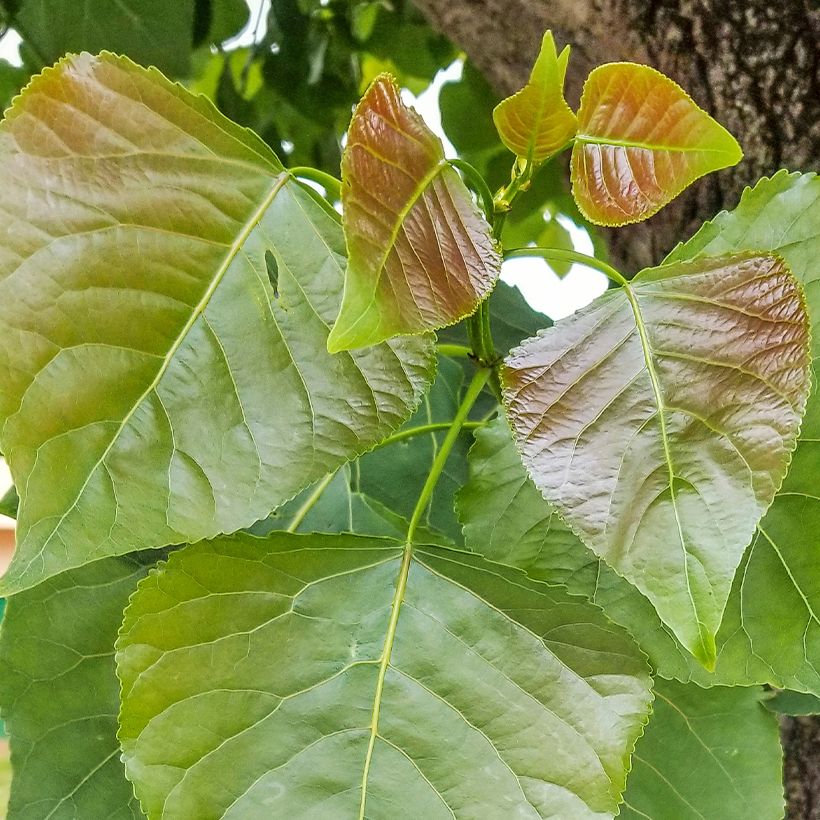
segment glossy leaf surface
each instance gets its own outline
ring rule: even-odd
[[[629,820],[702,820],[707,817],[728,820],[780,820],[784,813],[781,751],[776,718],[761,705],[763,694],[759,688],[738,688],[715,687],[706,691],[692,684],[686,685],[675,682],[657,681],[654,690],[653,716],[636,748],[623,806],[619,816]]]
[[[577,123],[575,115],[565,101],[563,89],[570,49],[567,45],[558,56],[552,33],[548,30],[544,35],[540,51],[526,86],[515,94],[504,100],[494,109],[493,118],[502,141],[508,149],[523,159],[535,163],[543,162],[568,143],[575,134]]]
[[[613,814],[624,782],[628,754],[645,718],[649,696],[645,664],[630,639],[589,604],[468,553],[420,546],[407,564],[401,542],[362,537],[276,534],[264,540],[236,536],[185,548],[143,583],[131,601],[118,644],[118,673],[124,685],[120,733],[127,769],[148,816],[295,817],[512,817],[604,817]],[[396,583],[404,591],[396,622],[390,619]],[[377,733],[371,732],[377,702]]]
[[[336,351],[371,345],[398,334],[413,334],[450,325],[472,313],[492,288],[500,273],[500,258],[488,226],[456,171],[445,162],[442,145],[417,113],[403,104],[396,84],[385,74],[375,80],[358,106],[351,122],[342,162],[343,222],[349,257],[342,308],[328,340],[328,349]]]
[[[467,547],[494,561],[522,569],[531,578],[565,586],[572,593],[586,596],[634,637],[659,675],[705,686],[766,684],[820,693],[820,680],[817,675],[818,652],[811,613],[820,603],[810,587],[814,578],[809,535],[798,532],[786,556],[808,555],[802,565],[795,562],[790,582],[783,583],[784,570],[775,552],[756,539],[737,571],[717,639],[716,671],[708,673],[678,642],[671,631],[659,618],[648,599],[582,545],[527,476],[505,420],[500,418],[475,433],[476,441],[469,454],[469,479],[458,494],[457,507]],[[764,521],[770,521],[781,503],[779,494]],[[807,527],[820,526],[811,518]],[[776,588],[776,603],[772,597],[771,588]]]
[[[29,820],[44,818],[109,818],[120,820],[144,817],[126,779],[116,735],[120,693],[114,665],[114,644],[128,598],[159,553],[153,552],[125,558],[110,558],[61,574],[9,600],[4,616],[0,644],[0,704],[11,742],[11,759],[14,770],[8,817]]]
[[[431,338],[400,339],[356,353],[330,357],[325,344],[342,295],[344,262],[341,230],[333,214],[293,181],[258,137],[224,119],[204,100],[119,57],[72,57],[35,79],[0,126],[0,204],[10,216],[0,237],[0,353],[2,444],[21,497],[17,552],[4,584],[7,591],[28,587],[53,574],[108,555],[193,540],[247,526],[341,463],[371,447],[408,417],[431,380],[434,362]],[[272,252],[278,264],[278,296],[273,292],[265,259]]]
[[[711,172],[737,164],[743,156],[735,138],[704,111],[672,80],[648,66],[629,63],[613,63],[597,67],[590,74],[585,84],[578,113],[578,130],[571,160],[573,193],[583,215],[596,224],[618,226],[648,218],[673,199],[694,181]]]
[[[510,422],[527,470],[546,498],[555,504],[571,527],[595,553],[645,594],[685,647],[709,668],[716,662],[715,638],[736,569],[758,521],[782,482],[795,441],[809,386],[808,324],[798,285],[781,259],[762,256],[722,258],[645,270],[630,283],[528,341],[508,355],[502,377]]]
[[[727,640],[720,653],[739,673],[744,657],[759,676],[777,674],[781,687],[820,693],[820,505],[816,481],[820,466],[820,395],[818,391],[818,361],[820,354],[820,181],[815,174],[790,174],[784,171],[744,192],[739,206],[731,213],[722,213],[669,255],[671,261],[730,252],[740,247],[754,247],[781,254],[804,287],[812,330],[813,386],[788,476],[759,528],[741,576],[737,580],[727,609],[725,628]]]

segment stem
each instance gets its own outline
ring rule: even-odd
[[[538,247],[526,247],[509,250],[504,253],[504,259],[527,257],[540,257],[548,260],[567,261],[581,264],[596,269],[604,274],[613,281],[620,285],[627,285],[628,281],[619,271],[601,260],[576,251]]]
[[[480,197],[483,203],[483,208],[488,222],[492,223],[495,210],[494,200],[491,192],[486,182],[480,173],[470,164],[464,160],[458,158],[447,160],[448,164],[462,172],[467,181],[470,183],[475,191]]]
[[[291,533],[295,533],[309,512],[318,501],[322,494],[335,476],[335,471],[326,475],[316,486],[314,490],[297,511],[286,531]]]
[[[413,539],[419,523],[426,509],[445,464],[471,409],[481,392],[490,375],[490,370],[483,368],[475,373],[440,449],[435,458],[410,520],[403,553],[384,644],[380,661],[370,727],[370,737],[363,770],[359,820],[364,820],[366,807],[368,778],[379,725],[380,710],[386,674],[389,665],[401,607],[407,585],[413,552]]]
[[[534,169],[532,161],[528,158],[519,173],[519,162],[517,159],[513,166],[512,178],[509,184],[497,192],[494,198],[494,213],[500,216],[507,213],[511,208],[512,204],[522,187],[526,190],[530,182]]]
[[[341,201],[341,181],[335,177],[318,169],[306,166],[300,166],[288,169],[290,174],[297,178],[314,182],[322,186],[330,197],[337,201]]]
[[[451,344],[437,344],[437,350],[440,355],[456,358],[469,358],[474,355],[471,348],[463,345]]]
[[[407,549],[412,550],[412,542],[415,531],[428,504],[449,455],[467,418],[472,407],[479,396],[490,375],[490,369],[482,368],[475,373],[455,416],[449,430],[434,460],[429,474],[421,492],[409,524],[407,534]]]
[[[396,433],[383,440],[378,446],[378,448],[419,435],[438,431],[451,428],[455,421],[447,421],[449,422],[431,423],[413,427]],[[474,429],[485,426],[486,422],[482,421],[466,421],[461,426],[461,430],[470,429]]]

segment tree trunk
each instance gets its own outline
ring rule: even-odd
[[[626,60],[651,64],[675,80],[740,140],[746,156],[739,166],[704,178],[648,222],[609,232],[611,256],[629,272],[658,262],[678,240],[688,237],[700,224],[721,209],[733,207],[744,187],[780,169],[809,170],[817,166],[820,151],[820,10],[813,0],[741,0],[480,0],[414,0],[435,27],[454,40],[501,93],[512,93],[525,83],[544,30],[552,28],[559,48],[569,42],[573,49],[567,79],[567,93],[570,104],[577,104],[583,80],[591,68],[603,62]]]
[[[705,177],[648,222],[607,232],[612,259],[628,273],[658,262],[678,241],[688,238],[701,224],[722,209],[734,207],[744,187],[784,167],[794,170],[814,170],[820,162],[820,6],[809,0],[618,0],[413,0],[434,26],[458,44],[500,93],[509,94],[525,83],[545,29],[552,29],[559,49],[568,42],[573,48],[567,80],[567,95],[571,104],[577,104],[583,80],[593,66],[606,62],[625,60],[650,64],[677,81],[694,99],[737,137],[746,154],[739,166]],[[820,820],[820,720],[812,718],[785,719],[781,722],[785,754],[785,780],[789,820]]]

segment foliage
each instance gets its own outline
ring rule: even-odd
[[[192,91],[111,52],[67,56],[32,79],[0,123],[0,199],[9,224],[0,237],[0,443],[17,485],[2,510],[19,515],[18,548],[1,588],[11,598],[0,641],[0,703],[12,737],[12,817],[613,817],[778,817],[783,809],[775,711],[810,713],[820,698],[816,540],[818,400],[812,386],[820,296],[818,178],[783,172],[761,182],[657,266],[629,276],[575,250],[543,216],[580,211],[608,225],[646,219],[699,176],[740,160],[738,143],[670,80],[643,66],[615,64],[593,70],[576,115],[562,97],[568,53],[547,34],[528,86],[498,105],[471,67],[442,93],[445,127],[465,148],[449,161],[439,140],[401,99],[398,83],[419,90],[454,53],[399,4],[273,0],[264,35],[245,49],[223,46],[247,18],[241,2],[179,3],[186,37],[170,50],[152,5],[117,12],[148,15],[154,34],[133,33],[113,14],[101,34],[74,4],[59,4],[64,31],[44,30],[42,4],[23,0],[4,8],[26,37],[28,67],[52,61],[64,48],[111,45],[187,79]],[[502,258],[525,255],[598,267],[614,287],[578,314],[552,324],[498,279]],[[552,185],[560,153],[569,148],[575,201]],[[343,151],[334,130],[361,93]],[[459,115],[474,106],[479,128],[466,129]]]

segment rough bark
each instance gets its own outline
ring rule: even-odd
[[[781,718],[781,736],[785,752],[784,769],[784,784],[788,809],[787,816],[788,820],[818,820],[820,816],[820,721],[814,717]]]
[[[595,64],[626,59],[653,65],[674,79],[741,141],[746,157],[739,167],[708,176],[646,223],[609,233],[611,256],[629,272],[656,262],[680,239],[687,237],[705,220],[724,207],[733,207],[745,186],[779,169],[806,170],[818,166],[820,148],[820,8],[813,0],[741,0],[493,0],[415,0],[432,24],[459,44],[499,91],[508,94],[525,83],[544,30],[551,27],[559,47],[568,42],[574,47],[567,80],[569,101],[577,102],[584,77]]]
[[[567,79],[568,99],[577,104],[584,77],[595,64],[625,59],[650,64],[672,77],[739,139],[746,155],[741,165],[699,180],[688,192],[647,222],[608,233],[611,257],[627,272],[658,262],[677,241],[691,235],[701,223],[721,209],[734,207],[744,187],[784,167],[793,170],[817,170],[820,165],[820,5],[811,0],[610,0],[414,0],[434,26],[455,41],[501,93],[510,93],[524,85],[544,30],[552,28],[559,48],[568,42],[574,47]],[[789,820],[820,820],[820,721],[816,718],[783,718],[781,729],[785,753],[784,776]]]

